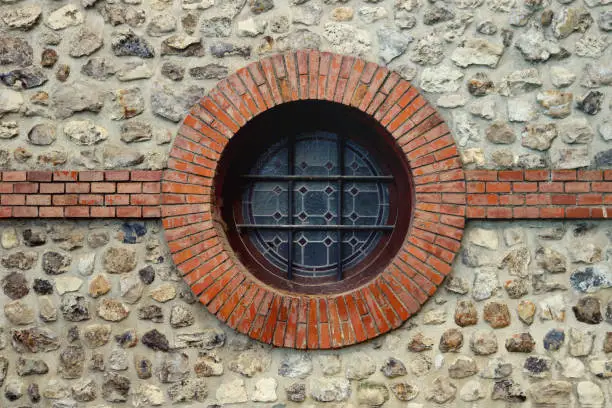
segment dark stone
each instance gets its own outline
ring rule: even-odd
[[[139,238],[143,236],[147,233],[147,229],[144,223],[131,222],[127,222],[122,224],[121,229],[123,236],[123,243],[128,244],[134,244],[139,242]]]
[[[80,331],[78,326],[74,325],[68,328],[67,333],[67,338],[70,343],[74,343],[76,341],[80,339]]]
[[[138,378],[143,379],[147,379],[152,377],[152,363],[149,359],[142,357],[136,358],[134,363]]]
[[[0,356],[0,385],[1,387],[4,383],[8,371],[9,363],[8,359],[2,356]]]
[[[31,402],[36,403],[40,402],[41,398],[41,397],[38,384],[34,383],[33,383],[28,386],[27,392]]]
[[[20,82],[21,88],[28,89],[40,86],[49,80],[42,68],[35,66],[30,66],[28,67],[14,70],[0,75],[0,81],[6,85],[11,87],[15,85],[18,80]]]
[[[542,375],[550,371],[551,365],[551,360],[547,358],[543,357],[535,356],[530,356],[525,360],[523,368],[532,375],[537,377]]]
[[[36,293],[40,295],[47,295],[52,294],[54,289],[53,284],[49,281],[44,279],[40,279],[36,278],[34,281],[33,288]]]
[[[31,247],[35,247],[43,245],[46,243],[47,239],[46,233],[42,230],[38,229],[27,229],[23,231],[23,238],[26,245]]]
[[[118,70],[111,60],[104,57],[93,57],[86,62],[81,68],[81,73],[97,80],[103,81],[114,75]]]
[[[10,298],[14,300],[19,299],[25,296],[29,293],[29,289],[27,281],[22,273],[17,272],[13,272],[3,278],[1,282],[4,293]]]
[[[113,372],[109,372],[104,375],[104,381],[102,385],[102,398],[108,402],[123,402],[127,401],[131,384],[130,379],[126,377]]]
[[[606,353],[611,353],[612,351],[612,332],[607,332],[605,338],[604,337],[603,351]]]
[[[141,343],[154,350],[167,352],[170,349],[168,340],[165,335],[161,333],[155,329],[154,329],[147,332],[143,335],[141,339]]]
[[[535,341],[529,332],[525,333],[515,334],[506,340],[505,346],[508,352],[518,352],[529,353],[533,351],[535,347]]]
[[[564,329],[550,329],[546,334],[543,340],[544,348],[549,351],[556,351],[560,349],[564,342],[565,338]]]
[[[595,160],[596,166],[601,167],[611,167],[612,165],[612,149],[610,149],[597,153],[595,156]]]
[[[212,55],[218,58],[222,58],[228,56],[241,56],[245,58],[249,58],[251,54],[251,46],[239,46],[229,43],[224,42],[220,42],[210,46],[210,51]]]
[[[494,84],[485,73],[479,72],[474,75],[474,77],[468,80],[467,84],[468,90],[472,95],[477,96],[484,96],[493,90]]]
[[[586,113],[591,115],[595,115],[601,111],[601,106],[603,102],[603,98],[604,96],[602,92],[592,90],[582,97],[582,99],[577,101],[577,108],[582,111]]]
[[[273,0],[251,0],[250,3],[250,7],[251,11],[255,14],[260,14],[268,11],[274,8],[274,4]]]
[[[147,266],[139,270],[139,275],[141,280],[144,284],[149,285],[155,280],[155,269],[150,265]]]
[[[122,333],[118,335],[115,335],[115,339],[118,344],[122,347],[124,348],[133,347],[137,345],[138,339],[135,330],[127,330]]]
[[[496,381],[493,388],[492,397],[490,397],[494,400],[503,400],[503,401],[516,403],[517,402],[524,402],[526,399],[526,395],[524,391],[516,384],[510,379],[503,379],[505,380]]]
[[[32,64],[33,58],[33,50],[30,44],[24,39],[16,37],[2,36],[0,39],[0,65],[10,65],[27,66]]]
[[[456,352],[460,350],[463,344],[463,335],[460,330],[455,328],[451,328],[444,332],[440,339],[439,348],[441,352]]]
[[[11,338],[13,346],[18,353],[29,352],[33,353],[50,351],[58,349],[60,345],[59,337],[53,332],[45,328],[31,327],[33,328],[19,329],[11,329]]]
[[[478,321],[478,314],[474,302],[470,300],[459,300],[456,306],[454,318],[457,325],[464,327],[472,325],[476,325]]]
[[[386,360],[381,368],[381,372],[388,378],[393,378],[406,375],[407,371],[405,366],[402,361],[392,357]]]
[[[41,66],[45,67],[46,68],[52,68],[58,60],[58,56],[57,52],[53,49],[44,49],[41,55]]]
[[[552,22],[552,21],[554,14],[552,10],[550,9],[546,9],[542,12],[540,20],[543,27],[549,27]]]
[[[125,31],[117,33],[113,36],[111,43],[112,50],[116,56],[136,56],[142,58],[152,58],[155,56],[155,52],[151,44],[146,40],[136,35],[133,31],[129,29]]]
[[[569,280],[572,287],[576,290],[582,292],[593,292],[601,289],[610,287],[612,283],[609,281],[607,268],[601,268],[598,266],[587,266],[572,273]]]
[[[228,67],[222,65],[216,64],[207,64],[209,65],[194,67],[189,69],[189,75],[195,79],[201,80],[208,79],[222,79],[227,77],[229,71]]]
[[[66,272],[68,267],[71,263],[71,259],[69,255],[53,251],[48,251],[43,254],[42,259],[42,268],[44,272],[50,275],[57,275],[62,274]]]
[[[164,318],[162,308],[156,305],[149,305],[147,306],[143,306],[138,309],[138,318],[142,320],[150,320],[156,323],[162,323]]]
[[[432,25],[451,20],[455,17],[455,13],[446,6],[439,6],[435,5],[425,10],[423,17],[423,23],[426,25]]]
[[[69,65],[65,64],[60,64],[57,69],[55,74],[58,81],[63,82],[67,81],[67,80],[70,75],[71,69]]]
[[[599,324],[603,319],[600,302],[598,298],[589,296],[580,299],[576,305],[572,307],[574,313],[577,320],[584,323],[591,324]]]
[[[501,32],[502,41],[504,46],[507,47],[511,47],[514,34],[515,33],[511,30],[507,29],[502,29]]]
[[[162,64],[161,70],[161,74],[166,77],[174,81],[179,81],[183,80],[185,72],[185,68],[181,65],[170,62],[166,62]]]
[[[297,402],[303,402],[306,398],[306,387],[304,383],[294,383],[286,388],[286,393],[288,401]]]
[[[86,320],[90,319],[89,306],[89,302],[84,296],[76,294],[69,293],[62,296],[60,306],[60,310],[62,313],[65,320],[73,322],[77,322]]]

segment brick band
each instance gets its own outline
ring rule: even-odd
[[[475,219],[546,219],[607,218],[612,215],[612,170],[479,170],[469,170],[465,172],[467,183],[467,217]]]
[[[161,183],[162,171],[133,170],[129,171],[5,171],[0,173],[0,218],[7,218],[134,218],[159,218],[161,214]]]

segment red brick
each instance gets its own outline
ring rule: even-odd
[[[60,218],[64,216],[64,208],[62,207],[39,207],[39,217],[44,218]]]
[[[113,193],[116,191],[116,187],[115,183],[111,182],[92,182],[91,185],[91,193]]]
[[[139,207],[130,207],[118,206],[120,207],[116,207],[116,214],[118,218],[141,218],[142,216],[142,209]]]
[[[69,207],[65,207],[64,212],[65,217],[72,218],[87,218],[91,215],[89,215],[89,210],[90,208],[86,206],[67,206]]]
[[[13,207],[13,217],[18,218],[31,218],[38,217],[38,207],[24,206],[21,206],[17,207]]]

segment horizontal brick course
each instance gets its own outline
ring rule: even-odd
[[[161,185],[162,171],[136,170],[113,171],[10,171],[0,172],[0,218],[30,218],[34,217],[49,218],[159,218],[161,213]],[[124,190],[127,194],[114,194],[119,190]]]
[[[490,170],[465,170],[465,178],[469,181],[467,187],[467,218],[478,219],[547,219],[566,218],[570,219],[581,218],[608,218],[610,213],[608,205],[612,204],[612,177],[606,178],[607,171],[595,170],[516,170],[512,171]],[[501,181],[510,179],[531,181],[515,182]]]

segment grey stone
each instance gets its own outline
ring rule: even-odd
[[[117,300],[103,298],[99,304],[97,312],[98,316],[107,321],[115,322],[120,321],[126,318],[129,314],[129,309],[126,305],[121,302]]]
[[[96,125],[92,122],[88,120],[75,120],[65,123],[63,130],[65,135],[72,141],[78,145],[85,146],[93,145],[105,141],[108,137],[108,133],[106,129],[100,126]]]
[[[171,55],[186,57],[201,57],[205,55],[205,50],[199,37],[195,37],[183,34],[177,34],[165,39],[162,43],[161,54],[162,56]]]
[[[550,329],[545,335],[543,339],[543,344],[545,349],[549,351],[556,351],[560,349],[564,343],[565,339],[565,333],[563,329]]]
[[[195,322],[195,318],[191,310],[186,307],[182,305],[174,305],[171,310],[170,319],[170,325],[174,328],[178,328],[191,326]]]
[[[392,357],[386,359],[381,368],[381,372],[388,378],[394,378],[406,375],[407,371],[405,366],[402,361]]]
[[[91,55],[103,46],[103,37],[102,32],[97,31],[85,26],[78,31],[76,35],[72,38],[69,53],[71,57],[81,57]]]
[[[80,378],[84,369],[85,357],[84,349],[80,346],[74,345],[69,345],[60,352],[59,357],[58,374],[65,379],[71,379]]]
[[[129,392],[131,387],[131,383],[129,378],[125,376],[113,372],[109,372],[104,374],[104,380],[102,384],[102,398],[108,402],[114,403],[127,401]]]
[[[609,42],[606,34],[600,35],[596,35],[585,33],[575,44],[575,52],[577,56],[588,58],[599,58],[602,56],[609,45]]]
[[[24,89],[28,89],[41,86],[47,82],[48,78],[46,73],[42,68],[35,66],[30,66],[18,69],[5,73],[0,73],[0,80],[6,85],[15,88],[19,86]]]
[[[17,361],[16,369],[18,376],[43,375],[49,373],[49,368],[45,361],[41,359],[33,358],[25,358],[20,356]]]
[[[29,352],[34,353],[52,351],[58,349],[60,346],[60,341],[57,335],[50,330],[42,327],[31,327],[33,328],[17,329],[11,329],[11,338],[13,346],[17,352]]]
[[[584,323],[591,324],[599,324],[603,319],[600,302],[598,298],[591,296],[586,296],[588,297],[581,298],[576,305],[572,307],[574,313],[577,320]]]
[[[516,39],[515,45],[522,54],[524,59],[531,62],[542,62],[546,61],[552,57],[561,54],[562,49],[556,40],[552,39],[546,38],[542,30],[536,26],[532,25],[520,35]]]
[[[152,329],[144,334],[141,339],[141,343],[146,346],[152,349],[152,350],[167,351],[169,350],[169,343],[165,335],[155,329]]]
[[[18,92],[8,89],[0,89],[0,117],[7,113],[19,112],[24,102],[22,94]]]
[[[465,356],[459,356],[455,361],[450,364],[448,370],[450,378],[456,379],[460,379],[469,377],[474,375],[478,372],[478,368],[475,361],[471,357]]]
[[[493,143],[500,144],[509,144],[513,143],[516,139],[513,129],[505,122],[497,121],[492,124],[485,130],[485,134],[488,140]]]
[[[78,7],[72,4],[68,4],[48,14],[45,23],[48,27],[54,30],[61,30],[71,26],[76,26],[82,24],[84,20],[83,14]]]
[[[222,58],[230,56],[240,56],[246,58],[250,58],[252,50],[250,45],[238,45],[226,42],[218,42],[210,46],[210,51],[213,56],[217,58]]]
[[[587,331],[579,330],[574,328],[570,328],[568,340],[569,354],[574,357],[583,357],[587,356],[592,353],[595,333],[591,331],[585,330]]]
[[[197,102],[204,94],[204,89],[195,86],[184,88],[181,92],[177,92],[177,89],[164,83],[156,82],[153,86],[151,93],[151,105],[153,112],[157,115],[174,122],[179,122],[189,108]]]
[[[496,353],[498,349],[498,343],[497,338],[495,334],[492,330],[479,330],[474,332],[470,338],[470,347],[474,354],[479,355],[490,355]]]
[[[590,166],[591,162],[589,155],[588,146],[576,146],[574,147],[559,147],[550,151],[550,159],[553,166],[558,169],[573,169]],[[597,154],[596,157],[596,163],[600,166],[605,166],[605,159],[602,159],[603,163],[597,163]],[[603,155],[598,157],[606,158]]]
[[[310,381],[310,395],[315,401],[322,402],[339,402],[348,400],[351,394],[351,386],[349,380],[343,378],[333,377],[313,377]]]
[[[8,7],[0,12],[0,19],[10,28],[14,29],[29,30],[35,25],[36,25],[42,13],[42,10],[40,6],[36,4],[17,6]]]
[[[529,395],[531,396],[531,400],[536,404],[563,405],[567,404],[571,397],[572,391],[572,384],[569,382],[557,380],[551,381],[544,381],[532,384],[529,389]]]
[[[109,341],[111,335],[112,329],[110,325],[106,324],[92,324],[84,327],[82,335],[83,341],[86,346],[90,348],[97,348],[106,345]]]
[[[33,58],[33,50],[29,42],[24,39],[19,37],[7,36],[0,36],[0,65],[15,65],[24,67],[32,64]]]
[[[102,81],[107,79],[113,76],[118,70],[114,63],[106,57],[94,57],[89,59],[81,68],[81,73],[94,79]]]
[[[428,7],[424,12],[423,17],[423,23],[426,25],[434,25],[443,22],[452,20],[455,16],[455,12],[447,7],[440,6],[436,4],[436,5]]]
[[[553,35],[557,38],[565,38],[575,31],[580,32],[585,32],[593,22],[593,18],[587,10],[583,8],[565,7],[555,13],[555,14],[552,24]]]
[[[324,24],[324,36],[331,45],[334,51],[343,54],[349,54],[361,56],[367,54],[371,48],[371,41],[369,33],[366,31],[345,23],[328,22]]]
[[[479,301],[487,299],[494,295],[500,288],[497,272],[494,268],[487,267],[476,269],[474,275],[474,279],[472,291],[472,296],[475,300]]]
[[[126,247],[111,247],[106,250],[103,257],[102,262],[105,269],[108,273],[115,274],[122,274],[131,272],[137,265],[136,253],[133,249]]]
[[[579,381],[576,387],[576,390],[579,404],[584,407],[588,407],[599,408],[604,406],[605,402],[605,398],[600,386],[590,381]],[[611,27],[608,30],[612,29]]]
[[[561,88],[567,87],[571,85],[576,79],[576,74],[569,70],[561,66],[554,66],[550,68],[550,76],[552,84],[556,87]]]
[[[53,104],[55,105],[56,116],[61,119],[65,119],[77,112],[87,111],[92,112],[98,112],[102,109],[104,102],[102,93],[98,91],[89,84],[84,82],[75,82],[69,85],[58,87],[52,95]]]
[[[427,67],[422,71],[419,83],[422,89],[428,92],[437,93],[444,93],[457,91],[459,88],[459,80],[463,77],[463,73],[456,69],[442,65],[434,67]]]
[[[16,325],[25,325],[30,324],[34,322],[34,311],[28,304],[21,300],[16,300],[4,304],[4,313],[7,319],[12,323]]]
[[[19,126],[17,122],[15,121],[7,121],[5,122],[0,122],[0,139],[11,139],[17,137],[19,134]]]
[[[193,67],[189,69],[189,73],[191,77],[198,80],[211,79],[222,79],[227,77],[229,71],[227,66],[222,65],[218,64],[208,64],[204,66],[199,66]]]
[[[576,104],[578,109],[589,115],[595,115],[601,111],[604,96],[602,92],[590,90],[584,95],[578,99]]]
[[[476,30],[480,33],[486,35],[494,35],[498,30],[497,26],[491,21],[490,20],[486,20],[478,23]]]
[[[539,247],[536,252],[536,259],[537,265],[545,271],[551,273],[562,273],[566,272],[567,268],[567,257],[561,253],[549,247]]]
[[[228,366],[230,370],[241,374],[247,377],[252,377],[257,373],[266,371],[269,367],[271,362],[271,357],[262,350],[247,350],[238,354],[235,359],[230,362]]]
[[[165,77],[170,79],[174,81],[179,81],[183,80],[185,72],[185,68],[181,65],[170,62],[164,62],[161,68],[161,74]]]
[[[175,31],[177,23],[175,17],[170,14],[166,13],[160,13],[152,16],[148,24],[147,29],[147,34],[153,37],[159,37],[171,32]]]
[[[150,320],[157,323],[163,322],[163,311],[159,306],[155,305],[149,305],[147,306],[143,306],[138,309],[138,318],[142,320]]]
[[[442,38],[435,33],[432,32],[422,37],[418,38],[416,42],[411,47],[410,56],[410,60],[418,64],[425,65],[437,65],[443,60],[444,54],[444,43]]]
[[[377,29],[377,34],[379,45],[379,56],[386,64],[405,53],[409,45],[413,40],[412,36],[407,35],[401,31],[390,27],[385,26]]]
[[[429,401],[432,401],[438,404],[443,404],[455,399],[457,389],[455,385],[446,378],[444,377],[437,377],[432,381],[431,385],[426,392],[425,398]]]
[[[45,273],[49,275],[58,275],[67,272],[72,260],[70,255],[54,251],[48,251],[43,254],[42,259],[42,268]]]
[[[135,357],[134,363],[137,375],[139,379],[147,379],[152,377],[152,362],[144,357]]]
[[[346,377],[350,380],[362,380],[367,378],[373,374],[376,370],[376,365],[374,360],[368,355],[362,352],[361,352],[356,355],[351,360],[347,362],[346,367]]]
[[[5,385],[4,395],[7,400],[11,401],[15,401],[19,399],[23,396],[24,388],[24,384],[21,379],[15,378],[8,378]]]
[[[18,251],[4,256],[0,260],[1,265],[8,269],[28,270],[32,268],[38,259],[38,253],[33,251]]]
[[[481,38],[468,38],[460,46],[455,49],[451,56],[452,61],[457,65],[464,68],[473,65],[482,65],[495,68],[504,50],[503,44],[493,43]]]
[[[494,400],[502,400],[508,402],[517,403],[524,402],[527,398],[525,393],[521,386],[510,379],[503,379],[494,383],[493,389],[491,397]]]
[[[76,401],[81,402],[88,402],[92,401],[96,399],[98,394],[96,382],[91,378],[85,378],[77,381],[72,384],[72,396]]]
[[[375,407],[380,406],[386,403],[389,399],[389,392],[387,388],[384,384],[375,382],[365,381],[367,382],[360,382],[357,388],[357,400],[361,406]]]
[[[303,402],[306,398],[306,388],[305,384],[301,383],[293,383],[286,388],[286,393],[288,401],[297,402]]]
[[[116,71],[117,77],[120,81],[129,81],[149,78],[153,76],[153,72],[151,68],[144,62],[132,62],[124,65],[123,67]]]
[[[136,116],[142,113],[145,107],[142,92],[139,87],[133,87],[115,90],[111,95],[111,118],[115,120],[128,119]]]
[[[439,346],[439,350],[444,353],[449,352],[458,352],[462,348],[463,344],[463,336],[462,332],[458,329],[454,328],[450,328],[445,331],[441,336]]]
[[[123,29],[113,33],[111,40],[111,47],[115,56],[134,56],[142,58],[152,58],[156,55],[152,45],[145,39],[137,35],[130,29]]]
[[[533,338],[529,332],[523,333],[515,334],[510,337],[506,339],[505,345],[507,352],[517,352],[528,353],[532,352],[535,347],[535,342]]]
[[[587,63],[584,67],[584,72],[582,80],[581,85],[587,88],[596,88],[607,85],[612,84],[612,69],[608,67],[604,64],[599,64]]]
[[[79,294],[68,293],[62,296],[60,304],[60,310],[65,320],[73,322],[77,322],[91,319],[90,318],[89,307],[89,301],[83,296]]]
[[[40,146],[47,146],[52,144],[56,141],[57,137],[56,126],[51,123],[42,123],[36,125],[32,127],[28,133],[28,142],[33,145]]]
[[[511,363],[506,361],[500,357],[496,357],[494,358],[490,358],[485,366],[480,373],[480,377],[488,379],[501,379],[507,377],[512,374],[513,369]]]
[[[14,300],[19,299],[27,295],[29,291],[28,283],[23,274],[18,272],[12,272],[4,277],[1,282],[2,288],[4,293],[10,298]]]

